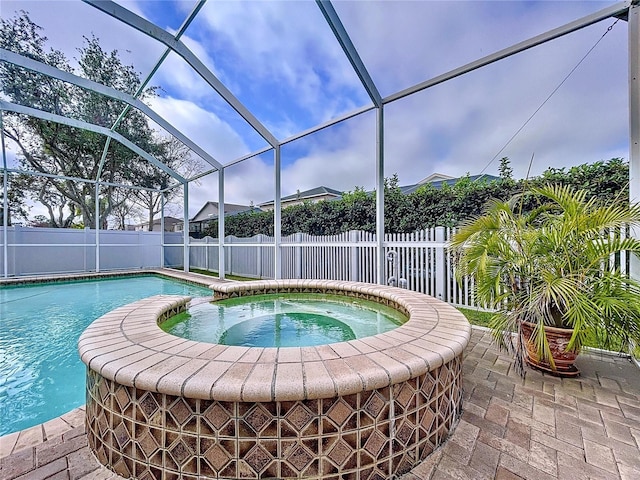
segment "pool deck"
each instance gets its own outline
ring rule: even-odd
[[[640,478],[640,370],[628,359],[593,353],[583,353],[577,361],[583,375],[575,379],[559,379],[530,369],[524,381],[513,372],[511,359],[492,345],[489,333],[485,329],[473,328],[464,363],[464,411],[459,424],[449,441],[426,461],[404,476],[402,480],[492,479],[636,479]],[[0,478],[5,480],[24,479],[115,479],[121,478],[100,465],[89,450],[84,429],[84,410],[76,409],[62,417],[24,431],[0,437]]]

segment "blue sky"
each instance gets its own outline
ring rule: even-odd
[[[539,174],[545,169],[628,156],[627,23],[619,21],[584,62],[516,138],[501,152],[506,143],[615,21],[606,20],[588,28],[386,106],[385,175],[398,174],[402,184],[412,184],[436,171],[453,176],[497,172],[496,155],[510,157],[515,176],[524,177],[533,155],[532,174]],[[209,1],[181,39],[277,138],[281,139],[371,103],[314,1]],[[599,10],[615,2],[571,1],[526,2],[522,1],[338,1],[333,4],[383,97],[500,49]],[[224,164],[267,144],[178,57],[172,53],[150,83],[160,87],[160,96],[151,101],[152,107]],[[283,147],[282,195],[323,185],[338,189],[373,188],[375,180],[375,115],[371,112]],[[33,20],[43,27],[51,45],[73,57],[84,36],[97,35],[106,49],[117,49],[144,77],[162,52],[163,46],[78,1],[2,1],[3,18],[20,9],[28,10]],[[225,176],[227,201],[235,203],[260,203],[274,198],[272,153],[230,167]],[[193,7],[194,1],[128,1],[117,2],[174,33]],[[206,200],[217,200],[217,178],[215,173],[190,188],[190,214],[194,214]]]

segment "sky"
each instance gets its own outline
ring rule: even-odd
[[[401,185],[413,184],[436,172],[456,177],[484,173],[497,175],[500,157],[509,157],[516,179],[539,174],[549,167],[566,167],[629,155],[628,54],[627,22],[608,19],[569,35],[384,106],[385,177],[397,174]],[[372,103],[314,1],[208,1],[181,39],[279,141]],[[333,1],[335,9],[383,98],[518,42],[600,10],[617,2],[573,1],[375,1]],[[149,101],[152,108],[224,165],[268,144],[178,56],[172,52],[149,83],[158,87],[158,96]],[[282,147],[282,196],[323,185],[347,192],[359,186],[371,191],[375,185],[376,157],[375,112],[371,111]],[[145,78],[165,49],[159,43],[80,1],[2,1],[0,8],[4,19],[23,9],[44,31],[50,46],[74,58],[85,37],[96,36],[106,50],[114,49]],[[258,204],[274,199],[274,163],[272,151],[225,169],[225,198],[228,203]],[[164,0],[125,1],[117,2],[169,32],[176,33],[196,2]],[[206,201],[218,201],[216,172],[189,186],[189,215],[193,217]]]

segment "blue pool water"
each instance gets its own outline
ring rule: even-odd
[[[80,360],[77,348],[77,341],[82,331],[94,320],[109,311],[136,300],[158,294],[172,294],[196,296],[211,296],[210,289],[155,276],[132,277],[75,282],[51,283],[26,286],[0,286],[0,436],[33,426],[61,415],[85,403],[85,366]]]

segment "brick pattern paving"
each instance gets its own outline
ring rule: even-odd
[[[576,479],[640,479],[640,370],[627,359],[583,352],[577,361],[582,375],[575,379],[561,379],[529,369],[524,381],[514,372],[510,357],[494,348],[488,331],[474,328],[464,363],[464,411],[458,427],[447,443],[401,480],[494,479]]]
[[[510,358],[495,349],[486,331],[474,328],[464,364],[465,383],[464,412],[456,431],[446,444],[401,480],[500,479],[640,479],[640,370],[626,359],[583,353],[577,362],[583,374],[577,379],[560,379],[529,370],[524,381],[513,372]],[[72,427],[74,420],[68,418],[68,430],[61,435],[62,425],[48,434],[41,429],[40,439],[36,434],[0,437],[0,478],[4,480],[23,479],[118,479],[115,475],[99,465],[88,449],[83,426]]]

